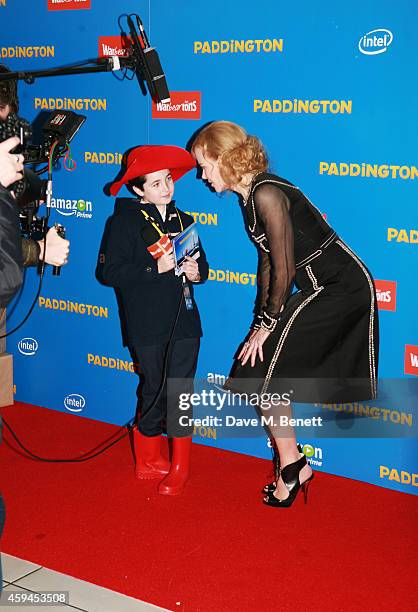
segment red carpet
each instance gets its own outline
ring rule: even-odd
[[[355,481],[318,473],[311,487],[309,504],[305,508],[301,496],[289,510],[264,507],[258,493],[271,466],[265,461],[197,445],[193,449],[193,477],[181,497],[163,497],[156,494],[156,481],[137,481],[134,476],[128,437],[97,459],[81,464],[57,464],[39,463],[16,454],[7,443],[15,447],[6,428],[1,450],[1,489],[6,502],[7,520],[1,549],[5,552],[169,609],[193,612],[319,610],[375,611],[403,609],[416,604],[417,530],[417,498]],[[3,416],[33,452],[52,457],[78,457],[115,432],[116,427],[71,415],[22,404],[0,410]]]

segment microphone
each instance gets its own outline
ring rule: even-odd
[[[158,54],[155,48],[151,47],[146,34],[141,20],[138,15],[135,15],[139,31],[137,31],[131,16],[127,16],[127,20],[130,32],[130,36],[132,43],[131,51],[134,62],[134,70],[139,81],[146,80],[151,97],[157,102],[165,103],[170,102],[170,94],[163,69],[162,68]]]
[[[153,257],[154,259],[158,259],[165,254],[169,252],[172,248],[171,240],[167,234],[160,235],[157,231],[151,224],[147,224],[142,231],[142,236],[147,247],[147,249]]]

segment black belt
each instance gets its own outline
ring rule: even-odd
[[[324,241],[321,245],[319,245],[318,249],[305,258],[299,262],[295,264],[296,269],[302,267],[306,265],[316,258],[321,255],[326,248],[327,248],[337,240],[338,236],[334,230]]]

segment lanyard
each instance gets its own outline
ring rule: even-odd
[[[183,273],[183,280],[182,284],[183,290],[183,294],[186,310],[192,310],[194,308],[189,285],[188,284],[186,278]],[[155,229],[158,233],[160,237],[163,237],[164,235],[157,223],[146,211],[141,208],[141,211],[146,220],[152,224]],[[176,207],[174,206],[177,217],[179,221],[181,232],[184,230],[184,227],[180,216]]]
[[[143,208],[140,209],[146,220],[150,222],[151,223],[158,233],[160,237],[161,237],[165,235],[161,230],[157,223]],[[175,208],[176,214],[180,224],[181,232],[184,230],[183,224],[180,216],[176,208],[175,206]]]

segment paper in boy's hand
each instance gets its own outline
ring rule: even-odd
[[[175,265],[174,270],[176,275],[179,276],[183,273],[183,264],[185,261],[186,256],[196,259],[200,256],[199,245],[199,240],[196,225],[197,224],[193,223],[172,239],[173,250]]]

